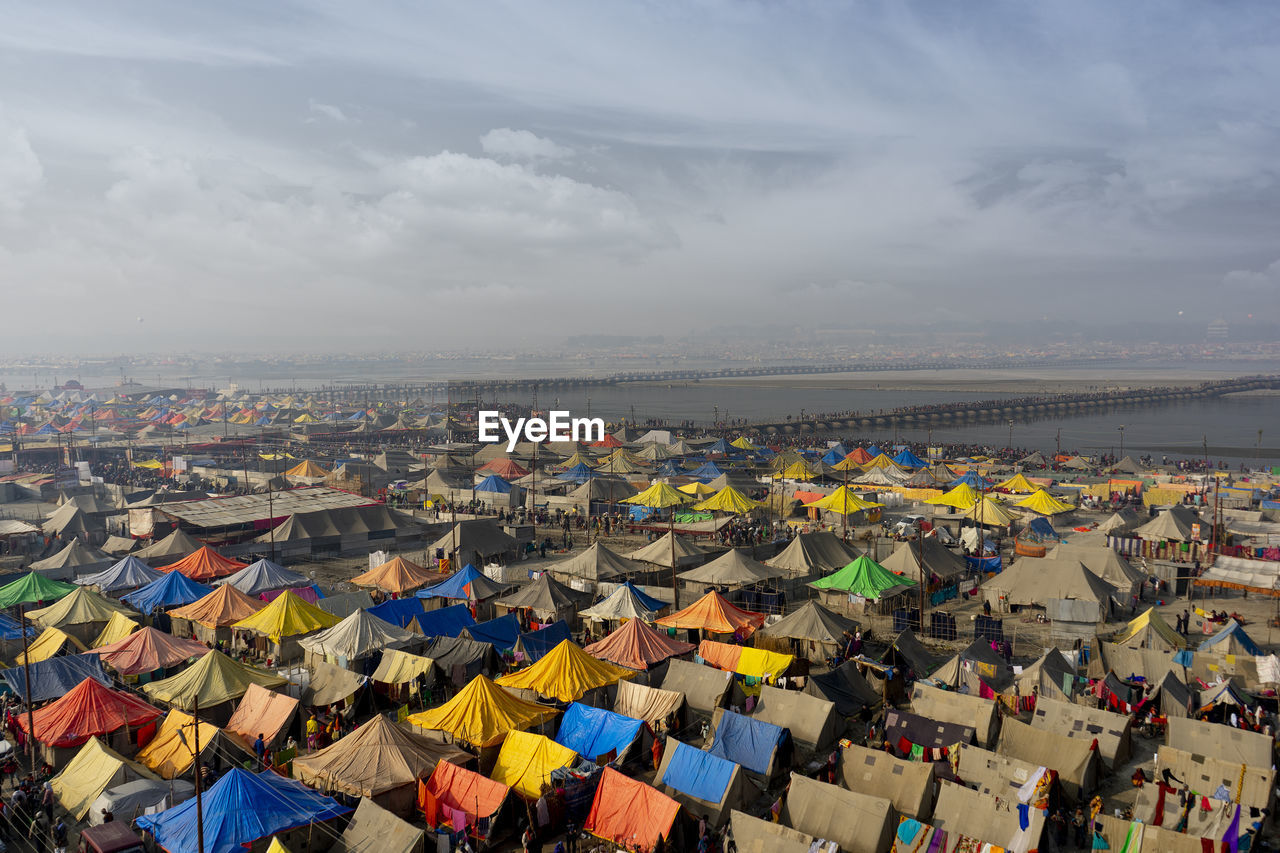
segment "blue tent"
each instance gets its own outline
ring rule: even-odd
[[[164,577],[166,573],[151,568],[139,558],[131,555],[125,557],[110,567],[98,573],[78,578],[77,583],[88,586],[97,586],[101,592],[108,593],[145,586]]]
[[[541,629],[520,634],[515,645],[516,650],[524,653],[530,663],[539,660],[562,641],[572,639],[569,627],[563,619]]]
[[[821,457],[821,461],[825,464],[830,465],[835,465],[842,461],[849,454],[842,444],[837,444],[828,450],[826,454]]]
[[[397,599],[390,599],[368,610],[371,614],[401,628],[405,628],[415,617],[419,616],[424,612],[422,600],[415,597]]]
[[[473,491],[478,492],[485,492],[505,494],[509,494],[512,490],[512,485],[500,477],[496,475],[491,474],[475,485]]]
[[[602,476],[602,473],[580,462],[574,466],[556,475],[556,479],[580,483],[582,483],[597,477]]]
[[[731,453],[736,449],[727,441],[723,438],[719,438],[707,447],[704,452],[708,454],[720,454],[722,455]]]
[[[645,609],[656,612],[669,604],[646,594],[628,580],[625,580],[622,585],[628,587]]]
[[[471,639],[492,644],[499,651],[505,651],[513,648],[520,634],[520,623],[514,614],[508,613],[500,617],[485,622],[477,623],[467,628],[467,632]]]
[[[160,578],[122,597],[122,600],[131,605],[144,615],[149,614],[156,608],[177,607],[200,600],[211,592],[210,588],[194,581],[176,570],[165,574]]]
[[[866,452],[873,459],[877,457],[884,452],[877,446],[873,444],[866,448]]]
[[[440,598],[471,600],[473,596],[467,587],[478,579],[482,579],[482,584],[492,586],[492,582],[471,564],[467,564],[460,570],[451,575],[444,581],[417,591],[415,595],[421,599]]]
[[[911,468],[919,468],[926,467],[928,463],[918,457],[908,449],[904,449],[899,453],[893,457],[893,461],[901,466]]]
[[[614,759],[622,755],[636,740],[644,724],[642,721],[609,711],[574,702],[565,710],[555,741],[589,760],[594,760],[601,756],[613,754]]]
[[[1043,517],[1037,517],[1028,524],[1027,531],[1036,539],[1043,542],[1059,540],[1059,536],[1047,518]]]
[[[112,681],[103,668],[99,656],[93,653],[61,656],[30,664],[31,694],[34,702],[41,702],[63,696],[86,678],[93,678],[108,687],[112,687]],[[21,698],[26,696],[23,667],[18,667],[0,671],[0,676],[8,687]]]
[[[722,476],[724,472],[712,461],[708,461],[699,467],[687,473],[687,475],[700,480],[709,481],[718,477]]]
[[[415,617],[418,625],[424,636],[429,638],[438,636],[457,637],[462,631],[476,624],[474,618],[466,604],[458,604],[442,608],[418,612]],[[422,600],[416,599],[420,606]]]
[[[288,829],[329,820],[352,810],[296,781],[267,770],[256,775],[234,766],[203,795],[204,853],[243,853],[245,846]],[[198,853],[197,800],[191,799],[155,815],[141,815],[136,820],[138,827],[150,832],[160,846],[170,853]]]
[[[1260,657],[1263,653],[1257,645],[1238,622],[1230,619],[1222,629],[1201,643],[1198,650],[1203,651],[1213,650],[1233,654],[1246,654]],[[1233,652],[1231,648],[1233,639],[1239,647],[1239,651]],[[1224,644],[1221,648],[1214,648]]]
[[[723,799],[732,780],[736,766],[733,762],[678,741],[675,750],[670,756],[660,783],[688,796],[711,803],[718,803]]]
[[[685,472],[675,464],[672,460],[669,459],[662,462],[654,473],[658,476],[681,476]]]
[[[948,484],[948,488],[953,488],[963,484],[966,484],[973,488],[978,489],[988,488],[992,485],[992,481],[983,478],[974,471],[968,471],[963,475],[952,481]]]
[[[769,772],[776,751],[790,735],[784,728],[725,710],[716,729],[710,754],[726,759],[756,773],[763,774]]]
[[[0,640],[20,640],[22,635],[22,629],[17,620],[4,614],[0,614]],[[39,632],[34,625],[29,624],[25,626],[28,638],[33,638],[37,636]]]

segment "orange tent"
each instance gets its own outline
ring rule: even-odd
[[[845,457],[858,465],[864,465],[872,461],[873,457],[865,449],[860,447],[856,447]]]
[[[141,726],[161,716],[161,711],[129,693],[111,690],[93,678],[87,678],[65,695],[33,713],[35,737],[40,742],[53,747],[74,747],[83,744],[92,736],[105,735],[125,727]],[[26,732],[28,722],[27,715],[20,715],[19,725]]]
[[[238,736],[247,748],[251,746],[258,734],[263,734],[265,744],[272,744],[291,720],[299,707],[299,700],[271,690],[252,682],[241,699],[239,704],[224,728],[224,732]]]
[[[193,580],[202,581],[227,576],[246,568],[247,564],[224,557],[206,545],[181,560],[158,569],[165,572],[177,571]]]
[[[610,434],[606,434],[602,440],[595,442],[590,445],[591,447],[610,448],[615,448],[622,447],[623,443],[614,436]]]
[[[266,604],[259,600],[252,599],[229,583],[216,587],[215,591],[191,604],[169,611],[169,616],[187,619],[210,628],[227,627],[261,610]]]
[[[504,458],[498,458],[477,469],[477,473],[486,474],[495,474],[509,481],[528,475],[530,472],[511,460]]]
[[[418,805],[425,813],[428,825],[434,827],[449,823],[447,813],[441,807],[463,811],[467,826],[474,826],[479,818],[492,822],[511,791],[508,786],[482,775],[446,761],[439,761],[430,777],[424,781],[420,780],[418,788]]]
[[[680,809],[678,802],[649,785],[606,766],[600,779],[590,811],[583,825],[585,830],[604,840],[642,851],[653,851],[661,838],[668,838]]]
[[[136,675],[175,665],[194,657],[201,657],[208,652],[208,646],[196,640],[179,638],[150,627],[145,627],[114,643],[94,649],[104,665],[109,666],[122,675]]]
[[[667,636],[638,619],[631,619],[602,640],[585,647],[584,651],[597,658],[636,670],[645,670],[670,658],[685,654],[694,650],[694,645]]]
[[[397,595],[446,580],[448,576],[428,570],[397,556],[378,567],[352,578],[350,582],[358,586],[374,587]]]
[[[744,636],[748,636],[764,624],[765,614],[742,610],[733,605],[716,592],[712,590],[690,606],[669,616],[656,620],[656,624],[670,628],[693,629],[725,634],[740,633]]]

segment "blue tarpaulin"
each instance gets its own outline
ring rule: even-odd
[[[895,463],[903,467],[918,468],[926,467],[927,463],[914,454],[909,449],[905,449],[892,458]]]
[[[204,853],[242,853],[246,845],[285,830],[327,820],[351,812],[349,808],[269,769],[256,775],[239,768],[232,768],[203,794]],[[198,853],[197,800],[191,799],[155,815],[141,815],[136,820],[138,827],[152,833],[158,844],[170,853]]]
[[[497,475],[489,475],[474,487],[473,491],[478,492],[485,492],[506,494],[510,493],[512,489],[512,485]]]
[[[424,636],[429,638],[439,636],[458,637],[462,630],[475,625],[475,620],[466,604],[457,604],[444,608],[416,613],[417,623]],[[369,612],[373,613],[377,607]]]
[[[213,591],[208,587],[194,581],[177,571],[173,571],[121,598],[144,615],[150,614],[153,609],[182,606],[199,600]]]
[[[735,763],[677,741],[677,746],[669,761],[661,782],[681,793],[711,803],[719,803],[724,796],[731,781],[735,768]]]
[[[1037,517],[1028,524],[1027,530],[1039,537],[1040,541],[1047,541],[1058,540],[1059,536],[1047,518],[1041,517]]]
[[[628,587],[638,600],[643,608],[650,611],[657,611],[666,606],[668,603],[645,594],[641,589],[633,584],[628,580],[621,585]]]
[[[420,599],[443,598],[465,600],[476,600],[487,597],[500,589],[495,583],[487,578],[470,563],[439,583],[417,591],[415,595]],[[473,589],[469,587],[477,580],[481,582]]]
[[[560,620],[539,630],[520,634],[515,645],[516,650],[524,652],[529,661],[534,662],[538,661],[562,641],[572,639],[569,627],[564,620]]]
[[[787,734],[786,730],[774,725],[760,721],[727,710],[722,715],[714,736],[714,743],[709,753],[738,764],[751,771],[762,774],[768,772],[776,750],[783,742]]]
[[[466,629],[471,639],[492,644],[498,651],[505,651],[513,648],[520,634],[520,626],[519,622],[514,614],[509,613],[495,619],[473,625]]]
[[[422,600],[415,597],[397,599],[391,599],[368,609],[371,614],[399,627],[404,628],[416,617],[420,616],[424,612]]]
[[[109,688],[113,682],[105,672],[97,654],[88,654],[61,656],[30,664],[31,693],[34,702],[42,702],[63,696],[86,678],[93,678]],[[26,697],[23,667],[18,667],[1,671],[0,676],[12,691],[20,697]]]
[[[603,475],[601,473],[581,462],[560,473],[555,475],[556,479],[572,482],[582,483]]]
[[[699,467],[689,472],[687,476],[700,480],[709,481],[722,476],[724,472],[713,462],[708,461]]]
[[[1220,650],[1231,654],[1230,641],[1234,640],[1245,654],[1259,656],[1263,654],[1261,650],[1239,623],[1231,619],[1221,630],[1201,643],[1198,650],[1203,651],[1213,650],[1220,644],[1227,644]]]
[[[555,741],[592,761],[613,752],[615,758],[621,755],[637,738],[643,725],[642,721],[605,710],[574,702],[565,711]]]
[[[989,557],[978,557],[970,555],[965,558],[969,567],[983,572],[992,572],[997,573],[1001,571],[1002,565],[1001,557],[997,556]]]
[[[22,629],[17,620],[4,614],[0,614],[0,639],[7,640],[20,640],[22,635]],[[25,628],[28,638],[35,638],[39,632],[33,625],[29,624]]]

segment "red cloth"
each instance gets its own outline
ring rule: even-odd
[[[1161,826],[1163,823],[1163,815],[1165,804],[1166,796],[1171,793],[1176,793],[1176,789],[1167,785],[1163,782],[1157,781],[1157,788],[1158,794],[1151,826]]]

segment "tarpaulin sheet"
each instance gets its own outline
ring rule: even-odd
[[[336,626],[342,619],[305,601],[289,589],[260,611],[234,624],[235,628],[251,631],[268,636],[274,642],[280,642],[281,638],[296,636]]]
[[[371,677],[375,681],[390,684],[406,684],[421,675],[429,675],[432,671],[434,663],[430,658],[415,655],[399,650],[388,649],[384,653],[377,669]]]
[[[415,617],[418,628],[425,637],[457,637],[463,629],[468,629],[476,623],[467,605],[457,604],[442,608],[418,613]]]
[[[582,826],[585,830],[600,838],[644,851],[653,850],[660,839],[668,837],[680,807],[679,803],[643,782],[631,778],[610,768],[606,768],[601,777],[590,812]]]
[[[368,609],[370,613],[385,621],[402,628],[407,627],[410,622],[424,613],[422,600],[414,597],[391,599]]]
[[[572,764],[577,758],[577,753],[544,736],[521,731],[514,731],[509,733],[504,741],[491,775],[495,780],[509,786],[518,793],[534,800],[542,795],[544,786],[549,784],[552,770]]]
[[[195,603],[169,611],[170,617],[188,619],[210,628],[228,626],[262,609],[265,605],[260,600],[252,599],[232,586],[223,585]]]
[[[513,648],[520,633],[520,625],[516,616],[510,612],[500,617],[465,628],[470,639],[489,643],[500,651],[505,651]]]
[[[66,810],[77,820],[83,820],[88,813],[92,804],[108,787],[143,778],[153,780],[157,778],[148,770],[135,762],[129,761],[101,743],[97,738],[91,738],[50,782],[55,795]]]
[[[232,768],[203,795],[203,809],[199,811],[195,798],[155,815],[142,815],[136,819],[138,827],[152,833],[157,843],[171,853],[199,853],[197,842],[198,813],[203,812],[204,853],[242,853],[243,846],[287,829],[327,820],[353,811],[295,781],[282,777],[270,770],[255,775],[238,768]]]
[[[478,818],[491,819],[498,812],[510,791],[509,787],[473,771],[445,761],[440,761],[428,780],[420,781],[418,800],[419,806],[425,806],[425,793],[435,798],[441,805],[464,812],[468,826],[474,825]]]
[[[194,761],[193,753],[196,737],[194,717],[177,710],[171,710],[162,722],[154,738],[141,749],[136,757],[138,761],[164,778],[171,779],[184,774]],[[220,731],[217,727],[202,720],[199,724],[198,737],[202,754],[214,747]]]
[[[718,803],[724,796],[732,778],[736,766],[733,762],[678,741],[675,752],[670,758],[661,783],[691,797],[712,803]]]
[[[523,652],[528,660],[533,662],[542,658],[562,641],[571,639],[571,633],[568,625],[563,619],[536,631],[522,633],[517,639],[516,650]]]
[[[287,679],[236,661],[215,650],[211,650],[193,665],[172,677],[143,685],[143,692],[155,699],[188,710],[192,708],[198,699],[200,705],[208,709],[219,703],[242,697],[252,683],[257,683],[269,689],[284,687],[288,683]]]
[[[226,731],[239,735],[251,745],[259,733],[263,735],[265,742],[270,744],[292,718],[299,705],[299,701],[292,697],[269,690],[257,684],[250,684],[236,710],[225,726]]]
[[[82,745],[92,736],[105,735],[123,728],[140,726],[160,716],[161,711],[129,693],[112,690],[90,677],[86,678],[73,689],[57,700],[33,712],[32,719],[36,739],[49,746],[68,748]],[[27,731],[27,715],[20,715],[19,726]]]
[[[566,709],[555,739],[557,743],[573,750],[584,757],[593,760],[611,753],[620,756],[638,737],[643,721],[605,710],[574,702]]]
[[[722,715],[714,736],[714,742],[709,753],[736,763],[751,771],[762,774],[768,772],[772,763],[775,751],[786,735],[786,730],[775,725],[758,721],[727,710]]]
[[[410,716],[407,721],[420,728],[447,732],[455,738],[478,747],[492,746],[500,742],[512,731],[525,729],[542,723],[556,716],[556,709],[523,701],[497,685],[483,675],[479,675],[445,704]]]
[[[532,666],[498,678],[497,683],[505,687],[534,690],[541,696],[567,703],[579,699],[588,691],[634,677],[637,672],[596,659],[568,640],[564,640]]]
[[[652,627],[640,619],[631,619],[602,640],[587,646],[584,650],[595,657],[637,670],[645,670],[669,658],[685,654],[696,649],[694,645],[668,636]]]
[[[184,605],[196,602],[210,593],[212,589],[197,582],[178,572],[172,572],[122,597],[122,600],[130,604],[143,614],[150,614],[155,608],[165,608]]]
[[[110,687],[111,680],[104,670],[97,654],[88,654],[57,657],[30,664],[31,696],[33,702],[43,702],[66,694],[87,677]],[[0,672],[0,676],[14,693],[25,699],[27,693],[25,688],[23,667],[18,667]]]

